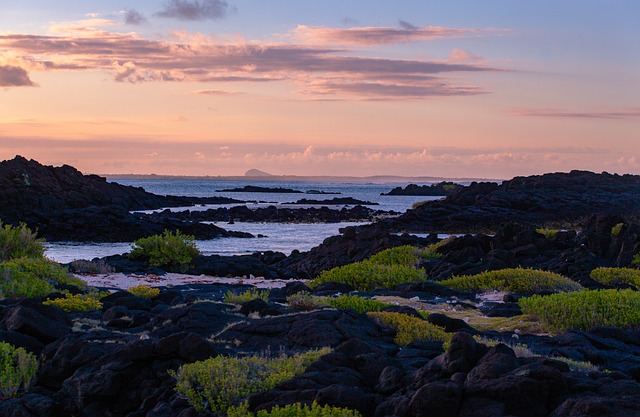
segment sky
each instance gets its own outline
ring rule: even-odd
[[[69,1],[0,0],[0,161],[19,155],[50,165],[70,164],[89,174],[241,175],[253,168],[279,175],[384,175],[501,178],[580,169],[602,172],[640,174],[640,0],[471,0],[323,1],[263,0]]]

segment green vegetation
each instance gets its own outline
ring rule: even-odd
[[[341,408],[327,405],[321,406],[314,401],[311,406],[305,405],[299,403],[283,406],[285,407],[276,406],[271,409],[271,411],[261,410],[254,414],[248,411],[247,405],[232,408],[227,412],[228,417],[362,417],[358,411],[345,408]]]
[[[538,228],[537,227],[536,232],[542,235],[546,238],[549,239],[554,237],[559,231],[558,229],[542,228]]]
[[[73,285],[83,289],[87,285],[81,280],[72,276],[67,270],[56,263],[45,258],[19,258],[0,263],[0,297],[18,298],[37,297],[43,297],[54,291],[55,284]]]
[[[637,267],[640,266],[640,253],[636,253],[638,254],[635,254],[631,263],[632,265]]]
[[[334,268],[328,271],[324,271],[310,283],[310,287],[315,287],[324,282],[339,282],[347,284],[360,291],[366,291],[378,288],[392,288],[401,283],[424,281],[427,279],[426,272],[423,268],[418,269],[414,267],[402,265],[381,265],[373,263],[369,261],[362,261]]]
[[[591,271],[590,276],[592,279],[605,285],[614,286],[612,285],[628,284],[632,285],[640,289],[640,270],[629,268],[610,268],[600,267]]]
[[[185,235],[178,231],[174,233],[166,229],[162,234],[139,239],[134,242],[130,255],[133,259],[138,258],[148,259],[149,264],[152,266],[181,270],[185,269],[195,256],[199,255],[200,253],[196,246],[194,237],[189,235]]]
[[[65,298],[49,299],[41,303],[44,305],[48,305],[55,306],[67,312],[84,312],[94,310],[98,310],[102,308],[102,303],[94,298],[86,295],[76,294],[78,295],[65,294]]]
[[[131,287],[126,290],[130,293],[139,297],[150,299],[152,299],[156,297],[160,294],[160,290],[157,288],[151,287],[147,285],[143,284],[139,284],[139,285]]]
[[[499,270],[489,271],[470,276],[457,276],[437,283],[447,287],[460,290],[483,291],[492,290],[531,294],[544,291],[579,291],[583,286],[567,278],[555,273],[540,270],[517,268],[510,268]]]
[[[302,292],[302,291],[291,295],[286,298],[289,307],[295,310],[306,311],[313,310],[322,307],[326,305],[324,298],[311,296],[308,292]]]
[[[366,298],[360,297],[356,295],[342,295],[335,298],[326,298],[326,303],[330,306],[339,309],[351,309],[361,313],[379,311],[390,305],[382,302]]]
[[[251,301],[259,298],[268,303],[268,299],[270,292],[269,290],[260,290],[256,288],[251,288],[241,293],[235,293],[232,291],[227,291],[224,295],[223,302],[230,304],[235,304],[239,305],[245,302]]]
[[[176,390],[193,406],[199,411],[203,412],[208,409],[215,412],[224,413],[232,406],[238,406],[251,393],[269,390],[280,383],[303,373],[306,367],[317,360],[321,356],[331,352],[328,348],[310,351],[290,357],[282,356],[275,358],[269,358],[262,356],[251,356],[239,358],[217,356],[207,360],[181,366],[177,372],[172,372],[172,376],[177,379]]]
[[[10,225],[4,225],[0,220],[0,262],[2,262],[17,258],[41,258],[44,256],[43,239],[38,239],[35,233],[30,230],[23,222],[17,228]]]
[[[520,299],[519,303],[524,313],[536,316],[552,331],[559,332],[569,329],[589,330],[597,326],[610,326],[635,329],[640,328],[640,292],[629,289],[625,290],[598,290],[592,291],[586,290],[577,292],[563,293],[546,296],[535,295],[531,297]]]
[[[445,332],[441,327],[433,325],[422,319],[404,314],[391,312],[369,312],[368,316],[386,326],[396,330],[396,335],[394,342],[401,346],[406,346],[416,341],[425,341],[429,342],[434,341],[447,343],[451,340],[451,335]]]
[[[22,348],[17,348],[5,342],[0,342],[0,399],[4,399],[16,396],[20,390],[25,390],[29,388],[36,373],[38,368],[38,362],[35,356]]]
[[[611,228],[611,235],[614,237],[618,237],[624,225],[624,223],[618,223]]]
[[[75,260],[70,263],[71,267],[74,272],[81,274],[105,274],[112,273],[116,270],[112,266],[108,264],[103,260],[98,260],[87,261],[89,260]]]

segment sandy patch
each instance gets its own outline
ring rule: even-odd
[[[259,288],[279,288],[284,287],[287,283],[293,281],[283,280],[274,280],[251,276],[230,278],[201,275],[191,275],[172,273],[168,273],[164,275],[141,275],[117,273],[112,273],[108,274],[74,274],[79,278],[86,282],[91,286],[125,289],[142,284],[154,287],[161,286],[170,286],[190,284],[212,284],[216,283],[231,284],[244,284],[253,285]]]

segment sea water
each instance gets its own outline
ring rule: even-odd
[[[380,196],[397,186],[405,186],[406,184],[387,183],[383,184],[358,183],[304,182],[274,181],[236,181],[208,179],[143,178],[145,179],[118,179],[113,181],[125,185],[141,187],[149,192],[162,195],[177,195],[197,197],[223,196],[250,202],[245,205],[251,208],[273,205],[280,207],[310,207],[286,204],[303,198],[317,200],[329,200],[335,197],[352,197],[359,200],[374,202],[379,205],[368,206],[375,210],[394,211],[402,214],[416,202],[436,199],[440,197],[410,196]],[[268,251],[278,251],[289,255],[293,250],[306,251],[322,243],[327,237],[338,235],[341,228],[365,224],[351,222],[329,223],[267,223],[237,222],[231,224],[216,221],[215,225],[231,231],[240,231],[265,236],[253,238],[221,238],[195,241],[202,254],[237,255]],[[67,263],[77,259],[90,259],[129,252],[133,242],[99,243],[75,242],[50,242],[45,244],[46,256],[59,262]],[[244,187],[250,185],[272,188],[286,188],[298,190],[306,193],[263,193],[221,192],[220,190]],[[196,207],[174,208],[171,210],[204,210],[221,206],[219,205],[196,206]],[[305,194],[310,190],[337,194]],[[241,204],[231,204],[223,207],[237,206]],[[345,206],[328,206],[339,209]]]

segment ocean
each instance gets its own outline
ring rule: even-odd
[[[440,197],[408,196],[380,196],[398,186],[406,186],[408,183],[359,183],[313,182],[220,180],[205,178],[188,179],[174,178],[137,178],[109,180],[120,184],[141,187],[149,192],[162,195],[177,195],[199,197],[222,196],[248,201],[247,206],[251,208],[268,206],[299,207],[285,204],[304,198],[318,200],[330,200],[335,197],[352,197],[359,200],[374,202],[380,205],[371,206],[374,210],[396,211],[402,214],[415,203],[421,201],[438,199]],[[365,223],[342,222],[338,223],[260,223],[238,222],[231,224],[217,222],[213,224],[228,230],[247,232],[265,237],[248,239],[244,238],[222,238],[195,241],[202,254],[237,255],[268,251],[279,251],[288,255],[294,250],[306,251],[318,245],[328,237],[339,234],[339,229],[348,226],[360,225]],[[66,263],[78,259],[90,259],[129,252],[132,242],[101,243],[73,242],[49,242],[45,244],[46,256],[56,261]],[[287,188],[306,192],[311,190],[334,194],[265,193],[223,192],[218,190],[240,188],[247,185],[274,188]],[[216,205],[172,208],[172,210],[204,210],[222,206]],[[222,205],[224,207],[235,206],[239,204]],[[344,206],[329,206],[338,209]]]

